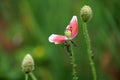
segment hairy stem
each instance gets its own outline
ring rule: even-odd
[[[75,58],[74,53],[72,48],[72,44],[70,40],[69,42],[70,48],[71,59],[72,69],[73,73],[72,71],[73,76],[73,80],[77,80],[76,70],[75,67],[76,69]]]
[[[28,80],[28,74],[25,74],[25,80]]]
[[[33,73],[31,71],[30,75],[32,79],[33,80],[37,80],[37,79]]]
[[[87,47],[87,51],[90,63],[90,64],[92,71],[93,76],[93,80],[96,80],[97,76],[96,77],[96,72],[94,64],[92,57],[93,56],[92,53],[91,47],[90,40],[87,29],[87,25],[84,21],[83,26],[83,31],[86,42]]]

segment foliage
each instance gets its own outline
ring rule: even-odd
[[[35,61],[35,69],[33,72],[39,80],[72,80],[72,76],[71,75],[72,71],[72,67],[69,63],[69,56],[68,56],[66,51],[65,50],[61,45],[57,46],[52,44],[48,42],[48,37],[54,32],[59,34],[63,33],[64,29],[73,15],[77,15],[79,18],[78,17],[79,25],[79,34],[74,40],[78,47],[75,47],[74,50],[76,54],[75,55],[77,63],[77,75],[79,78],[79,80],[93,80],[91,70],[89,64],[88,55],[86,51],[86,49],[85,42],[82,30],[82,22],[80,19],[80,8],[84,5],[86,4],[91,6],[93,11],[93,16],[92,20],[88,23],[88,31],[90,36],[91,42],[92,50],[94,54],[94,59],[98,80],[120,80],[120,76],[119,78],[120,72],[120,55],[119,57],[120,49],[119,51],[120,43],[120,21],[119,17],[120,17],[119,13],[120,5],[119,0],[115,0],[111,1],[107,0],[55,0],[0,0],[0,65],[1,63],[0,70],[0,80],[23,80],[25,76],[21,68],[21,65],[23,57],[28,53],[30,53],[33,57]]]

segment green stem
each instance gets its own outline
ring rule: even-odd
[[[25,74],[25,80],[28,80],[28,74]]]
[[[91,47],[90,40],[87,29],[87,25],[84,21],[83,26],[83,31],[86,42],[87,47],[87,51],[89,58],[90,64],[92,71],[93,76],[93,80],[96,80],[97,76],[96,77],[96,72],[94,64],[92,57],[93,56],[92,53]]]
[[[72,48],[72,44],[69,40],[70,48],[70,53],[72,56],[71,55],[72,61],[71,63],[72,65],[73,74],[72,72],[73,75],[73,80],[77,80],[77,77],[75,67],[76,69],[75,58],[74,53]]]
[[[30,75],[33,80],[37,80],[37,79],[33,73],[31,71]]]

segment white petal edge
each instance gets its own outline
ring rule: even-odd
[[[77,16],[73,16],[70,22],[78,21],[77,20]]]
[[[69,24],[66,28],[67,30],[69,28]]]
[[[49,36],[49,42],[54,42],[53,39],[55,36],[56,38],[56,34],[53,34]]]

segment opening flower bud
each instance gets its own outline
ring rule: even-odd
[[[82,20],[82,21],[87,22],[92,18],[92,9],[90,8],[91,7],[86,5],[82,7],[80,11],[80,16]]]
[[[22,68],[25,73],[29,73],[34,70],[34,61],[31,55],[29,54],[27,54],[24,58],[22,62]]]
[[[71,36],[71,30],[65,30],[65,36],[68,38],[72,37]]]

